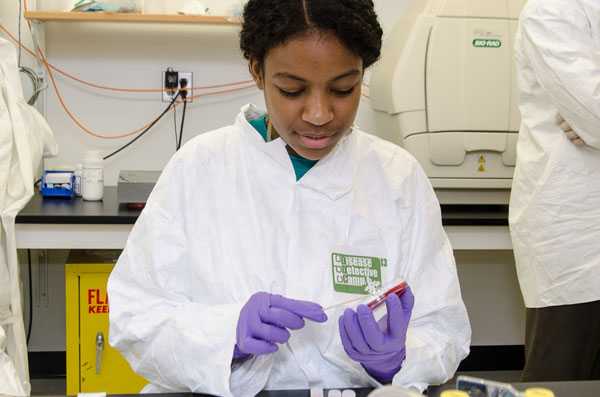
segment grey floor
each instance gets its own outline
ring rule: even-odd
[[[66,378],[54,378],[52,379],[31,379],[32,391],[31,396],[66,396]]]
[[[66,383],[65,378],[57,378],[55,379],[31,379],[32,389],[32,396],[42,396],[49,397],[66,396]],[[466,375],[484,378],[486,379],[505,382],[518,382],[520,379],[521,371],[484,371],[480,372],[460,372],[456,375]]]

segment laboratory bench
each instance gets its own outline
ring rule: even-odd
[[[120,249],[124,248],[128,235],[140,212],[119,206],[116,187],[105,187],[103,201],[89,202],[79,199],[43,199],[39,193],[35,194],[27,205],[16,217],[16,239],[18,248],[29,249]],[[512,250],[508,226],[508,207],[503,205],[470,206],[466,205],[442,205],[442,223],[455,250]]]
[[[555,382],[533,383],[512,383],[516,389],[521,391],[533,387],[543,387],[548,388],[554,391],[556,397],[596,397],[600,396],[600,381],[573,381],[569,382]],[[263,391],[257,396],[262,397],[309,397],[311,393],[307,390],[292,390],[290,391]],[[427,396],[438,397],[443,390],[454,388],[454,383],[450,383],[440,386],[430,387],[427,392]],[[373,390],[365,388],[363,389],[352,389],[356,392],[356,397],[365,397]],[[181,397],[186,394],[173,394],[167,395],[163,394],[156,396],[169,397]],[[197,394],[195,396],[203,396]],[[324,396],[327,397],[327,392]]]
[[[548,388],[554,392],[556,397],[596,397],[600,396],[600,381],[565,381],[561,382],[525,383],[511,383],[519,392],[532,387],[541,387]],[[310,390],[281,390],[279,391],[264,391],[258,394],[258,397],[310,397]],[[151,397],[211,397],[205,394],[189,393],[168,393],[166,394],[144,394],[144,396]],[[453,388],[455,383],[450,382],[444,385],[430,387],[427,392],[427,396],[432,397],[439,397],[442,391]],[[366,388],[360,389],[353,389],[357,397],[365,397],[374,389]],[[121,397],[127,397],[140,396],[133,394],[126,394],[118,395],[113,393],[108,396]],[[327,397],[327,391],[324,391],[324,397]]]

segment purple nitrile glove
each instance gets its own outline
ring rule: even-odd
[[[263,292],[254,293],[241,310],[237,326],[236,343],[234,350],[233,359],[239,359],[254,355],[270,354],[278,350],[277,343],[286,343],[290,337],[289,329],[294,330],[301,329],[305,324],[304,318],[318,322],[324,322],[328,319],[320,305],[311,302],[289,299],[282,296]]]
[[[360,363],[367,372],[382,383],[390,383],[394,376],[400,369],[406,356],[405,344],[407,331],[414,304],[414,297],[409,286],[399,298],[396,294],[391,294],[386,300],[387,314],[377,323],[370,309],[365,305],[358,305],[356,312],[348,308],[339,319],[340,336],[344,349],[350,358]]]

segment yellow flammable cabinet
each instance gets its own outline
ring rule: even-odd
[[[119,253],[114,251],[72,251],[66,265],[66,327],[67,395],[76,395],[80,392],[106,392],[110,394],[137,394],[148,382],[134,372],[126,361],[118,351],[110,347],[108,331],[109,327],[109,304],[106,289],[108,278]]]

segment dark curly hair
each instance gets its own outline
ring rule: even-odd
[[[353,53],[362,58],[364,68],[368,67],[379,59],[383,33],[374,10],[374,4],[372,0],[249,0],[244,9],[243,24],[240,36],[240,46],[244,56],[247,60],[254,59],[262,66],[267,53],[271,49],[286,42],[291,39],[311,31],[332,33]]]

